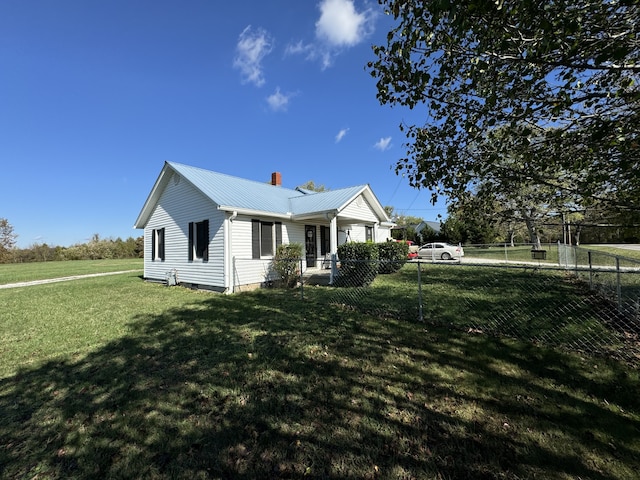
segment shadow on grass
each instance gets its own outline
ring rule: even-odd
[[[302,301],[282,292],[259,292],[239,295],[198,297],[193,304],[158,315],[132,318],[136,334],[115,341],[85,357],[44,364],[0,381],[0,478],[415,478],[626,478],[640,468],[637,374],[603,364],[595,374],[592,363],[516,343],[491,340],[389,319],[382,320]]]
[[[637,319],[637,304],[620,308],[614,303],[604,299],[586,285],[562,271],[546,270],[534,268],[472,267],[453,264],[436,266],[422,265],[421,291],[419,296],[417,268],[416,264],[407,266],[396,274],[385,276],[379,275],[373,288],[333,293],[337,304],[343,303],[370,313],[408,319],[418,318],[419,297],[422,299],[422,318],[429,323],[523,340],[565,349],[619,359],[640,367],[640,329]]]

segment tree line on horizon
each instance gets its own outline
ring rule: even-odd
[[[26,248],[17,248],[16,241],[18,235],[14,233],[13,226],[4,218],[0,218],[0,263],[24,263],[54,261],[81,260],[119,259],[132,258],[142,258],[144,250],[144,241],[142,236],[136,238],[130,237],[124,240],[120,238],[102,238],[97,232],[87,243],[79,243],[68,247],[60,246],[52,246],[45,243],[35,243]]]

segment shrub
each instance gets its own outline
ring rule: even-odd
[[[389,274],[397,271],[405,264],[408,257],[409,247],[407,243],[403,242],[388,241],[388,242],[377,244],[379,259],[380,260],[378,272],[381,274]]]
[[[340,268],[334,282],[334,286],[345,287],[368,286],[372,283],[376,276],[378,271],[378,248],[376,244],[372,243],[351,242],[343,244],[338,247],[338,256],[340,260]]]
[[[288,244],[282,244],[277,247],[272,266],[281,281],[283,286],[290,288],[295,287],[300,275],[300,260],[302,256],[303,248],[302,244],[298,243],[292,243]]]

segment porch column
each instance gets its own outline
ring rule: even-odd
[[[337,273],[336,263],[337,257],[338,236],[337,219],[337,214],[334,214],[330,221],[330,245],[331,263],[330,284],[333,284],[334,277]]]

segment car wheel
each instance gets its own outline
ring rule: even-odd
[[[449,260],[453,257],[448,252],[444,252],[443,254],[442,252],[441,259],[444,260]]]

